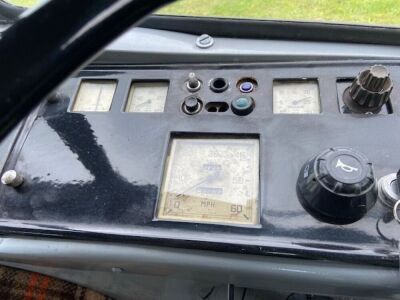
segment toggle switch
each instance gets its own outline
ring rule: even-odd
[[[201,87],[201,81],[196,77],[195,73],[191,72],[188,77],[188,79],[186,82],[186,87],[188,91],[193,93],[199,91]]]

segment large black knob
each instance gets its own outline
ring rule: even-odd
[[[361,72],[355,79],[350,87],[345,90],[343,100],[347,107],[352,111],[356,113],[378,113],[381,109],[389,100],[393,85],[389,72],[383,65],[375,65]]]
[[[372,165],[366,157],[366,156],[350,148],[342,147],[337,147],[326,150],[316,157],[307,162],[301,170],[297,184],[297,190],[299,199],[304,208],[314,217],[324,222],[335,224],[347,224],[352,223],[362,218],[375,203],[377,199],[377,188]]]

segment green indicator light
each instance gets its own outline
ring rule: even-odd
[[[234,114],[238,115],[243,116],[247,115],[253,111],[255,104],[253,98],[249,97],[245,97],[243,96],[232,100],[231,104],[231,108]]]
[[[248,106],[249,104],[249,102],[247,98],[238,98],[236,101],[236,106],[240,108],[244,108]]]

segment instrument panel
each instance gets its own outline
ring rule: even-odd
[[[398,170],[393,162],[400,161],[400,142],[393,138],[395,129],[400,125],[400,94],[396,83],[400,81],[398,65],[387,62],[394,88],[386,81],[390,95],[380,111],[369,113],[343,113],[343,106],[348,100],[348,89],[358,74],[378,63],[372,61],[363,63],[311,64],[250,64],[246,66],[212,65],[125,67],[91,66],[67,81],[57,92],[62,96],[56,101],[46,102],[21,130],[3,170],[13,170],[24,179],[20,186],[0,185],[0,214],[3,232],[30,232],[34,234],[55,234],[63,236],[141,242],[179,247],[264,255],[327,259],[390,266],[398,266],[398,247],[391,241],[400,239],[398,225],[391,210],[375,197],[375,186],[370,189],[371,178],[379,179]],[[325,195],[332,192],[325,187],[337,186],[335,182],[319,179],[339,180],[362,168],[369,169],[356,174],[370,176],[364,190],[368,193],[368,208],[357,212],[357,218],[337,221],[338,211],[326,218],[317,214],[330,214],[332,208],[319,203],[314,207],[323,188]],[[342,203],[344,193],[355,187],[344,186],[339,199],[328,195],[329,203]],[[329,161],[326,166],[316,163],[321,157]],[[356,199],[363,208],[363,197]],[[334,176],[325,175],[328,168]]]

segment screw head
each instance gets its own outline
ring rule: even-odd
[[[205,49],[206,48],[210,48],[214,43],[214,39],[209,35],[207,34],[203,34],[197,38],[196,43],[197,47]]]
[[[2,174],[1,180],[2,184],[14,187],[18,187],[18,186],[22,185],[23,181],[24,181],[22,176],[18,174],[15,170],[9,170]]]

